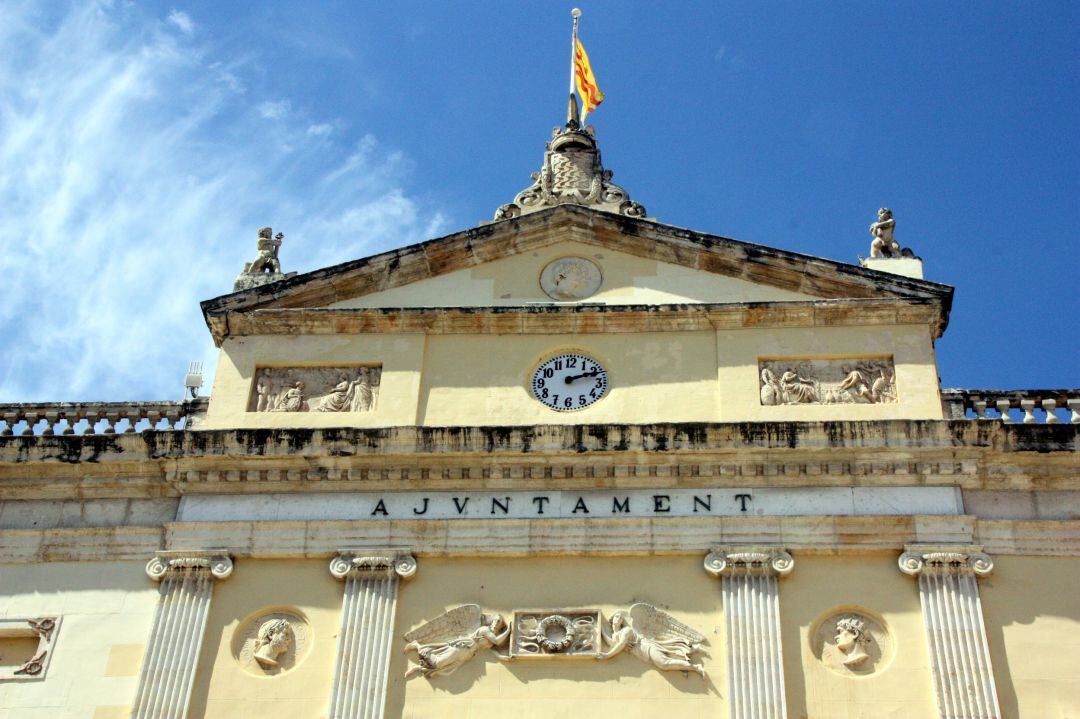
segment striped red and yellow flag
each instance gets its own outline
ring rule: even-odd
[[[598,87],[588,56],[580,40],[576,40],[576,44],[574,60],[577,90],[582,100],[583,106],[582,121],[589,112],[596,109],[605,97]]]

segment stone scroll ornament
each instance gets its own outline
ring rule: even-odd
[[[452,609],[404,635],[406,642],[405,653],[414,655],[416,664],[410,667],[406,674],[407,679],[417,676],[432,677],[451,674],[478,654],[481,650],[498,648],[504,645],[509,637],[510,630],[505,621],[499,614],[484,614],[478,604],[467,604]]]
[[[597,659],[605,660],[625,651],[642,661],[662,671],[675,671],[694,672],[705,678],[705,670],[701,665],[693,663],[692,656],[701,651],[700,646],[705,639],[703,635],[652,605],[645,603],[636,603],[626,611],[617,612],[611,617],[610,628],[604,627],[603,638],[606,649],[597,655]]]
[[[895,369],[891,358],[844,359],[785,359],[759,360],[760,398],[762,406],[794,405],[873,404],[896,403]]]
[[[346,413],[371,412],[376,407],[381,381],[382,366],[339,366],[335,367],[315,367],[259,368],[252,386],[248,407],[249,412],[323,412]]]

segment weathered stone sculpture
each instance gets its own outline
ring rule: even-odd
[[[403,636],[408,643],[403,650],[407,653],[414,652],[418,663],[410,668],[406,674],[406,679],[421,675],[427,677],[451,674],[475,656],[481,649],[501,647],[510,636],[510,630],[505,621],[500,615],[485,615],[477,604],[467,604],[452,609]]]
[[[866,661],[869,656],[864,648],[865,640],[864,636],[866,632],[865,622],[859,617],[853,615],[843,617],[837,620],[834,640],[837,648],[844,654],[843,665],[850,667],[858,665]]]
[[[291,628],[289,622],[281,617],[268,620],[260,627],[256,640],[256,648],[253,656],[260,666],[265,669],[279,666],[278,657],[289,649],[291,642]]]
[[[703,667],[691,661],[691,657],[699,651],[704,638],[699,632],[676,620],[668,614],[647,603],[636,603],[626,612],[616,612],[611,619],[611,630],[604,629],[603,638],[609,649],[598,654],[597,659],[603,660],[608,659],[624,651],[628,651],[638,659],[663,671],[685,671],[697,673],[704,678],[705,672]]]
[[[632,217],[645,218],[645,208],[639,203],[632,201],[625,190],[611,182],[613,171],[603,169],[600,153],[592,126],[582,128],[577,118],[577,102],[572,100],[568,120],[565,127],[556,127],[553,131],[553,138],[547,146],[541,171],[532,174],[533,185],[518,193],[513,202],[500,206],[494,216],[495,221],[508,219],[559,204],[578,204]]]
[[[877,212],[877,221],[870,225],[869,230],[873,238],[871,243],[870,258],[897,258],[904,257],[915,258],[913,251],[907,248],[902,248],[894,238],[895,220],[890,209],[882,207]]]
[[[249,289],[291,277],[297,273],[293,272],[286,274],[282,273],[278,253],[284,234],[279,232],[275,237],[272,233],[272,228],[264,227],[259,230],[257,242],[258,255],[252,262],[246,263],[243,270],[238,276],[234,284],[234,292]]]

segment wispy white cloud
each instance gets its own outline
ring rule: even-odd
[[[333,126],[328,123],[311,124],[307,129],[307,134],[314,136],[325,136],[330,134],[333,130]]]
[[[279,100],[277,101],[264,101],[257,106],[257,110],[262,117],[269,119],[277,119],[285,116],[288,112],[291,105],[287,100]]]
[[[216,355],[198,309],[198,300],[229,292],[237,272],[254,254],[256,228],[266,223],[287,234],[281,257],[286,270],[307,270],[424,238],[445,228],[441,214],[423,209],[406,189],[409,161],[368,136],[351,148],[316,128],[322,127],[278,97],[263,102],[284,105],[273,133],[267,133],[259,99],[243,95],[246,58],[216,51],[192,18],[174,11],[166,19],[146,17],[136,5],[81,4],[61,18],[44,19],[32,4],[0,6],[0,46],[20,49],[0,56],[0,248],[4,300],[0,305],[0,400],[177,398],[187,361],[200,358],[211,368]]]
[[[182,33],[190,35],[194,32],[195,25],[189,15],[179,10],[173,9],[167,17],[167,21],[179,29]]]

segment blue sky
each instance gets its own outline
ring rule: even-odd
[[[212,369],[215,354],[196,303],[230,290],[262,224],[287,233],[281,256],[286,269],[304,271],[473,226],[528,183],[552,128],[563,118],[568,71],[570,3],[216,3],[6,3],[0,5],[0,266],[5,282],[0,311],[0,401],[177,398],[187,361],[200,358]],[[662,222],[849,262],[868,250],[867,226],[881,204],[894,208],[898,240],[925,258],[927,277],[957,287],[951,326],[937,347],[942,384],[952,387],[1080,387],[1077,332],[1080,284],[1075,213],[1080,195],[1080,61],[1077,48],[1080,5],[1073,3],[578,3],[584,10],[582,34],[607,101],[591,118],[614,178]]]

